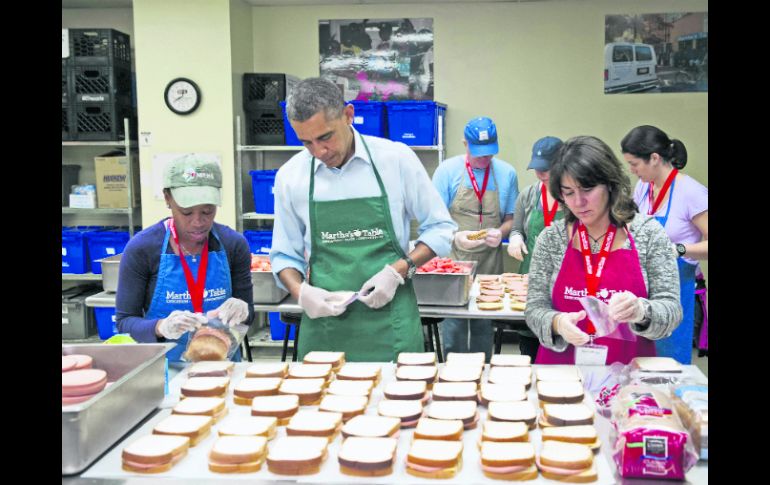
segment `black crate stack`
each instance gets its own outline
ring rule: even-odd
[[[284,74],[266,73],[244,73],[243,78],[243,106],[246,120],[245,127],[247,145],[285,145],[283,115],[280,102],[285,100],[291,88],[300,80],[296,77]]]
[[[129,118],[132,132],[136,134],[136,118],[132,102],[132,85],[130,39],[129,35],[112,29],[69,29],[70,49],[67,68],[68,91],[66,104],[64,100],[65,59],[63,59],[63,131],[62,136],[65,140],[65,110],[71,140],[88,141],[125,140],[123,118]]]

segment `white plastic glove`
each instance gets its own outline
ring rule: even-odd
[[[373,287],[374,289],[364,296],[359,296],[358,300],[370,307],[374,309],[381,308],[393,299],[398,286],[404,284],[404,278],[390,265],[386,264],[384,268],[377,273],[364,283],[359,291],[359,294],[365,293]]]
[[[576,312],[559,313],[556,317],[553,329],[569,343],[575,346],[581,346],[589,342],[589,335],[580,329],[577,325],[578,322],[586,317],[585,311]]]
[[[485,239],[473,240],[469,240],[467,236],[474,233],[479,231],[459,231],[455,233],[454,240],[455,245],[461,249],[468,251],[476,248],[484,244],[485,244]]]
[[[510,256],[522,262],[524,258],[523,254],[528,254],[528,251],[525,242],[520,234],[516,234],[510,238],[508,247],[507,251]]]
[[[248,306],[246,302],[237,298],[228,298],[225,302],[216,309],[207,312],[206,316],[209,318],[217,318],[229,327],[232,327],[243,322],[248,316]]]
[[[341,314],[346,310],[346,306],[337,305],[327,299],[333,299],[334,293],[327,290],[309,285],[307,282],[303,282],[300,287],[299,298],[298,302],[305,312],[310,318],[315,318],[337,316]]]
[[[168,315],[165,319],[161,319],[157,325],[157,332],[167,339],[175,340],[180,338],[183,334],[196,328],[203,324],[207,323],[207,319],[204,315],[194,313],[189,311],[175,310]]]
[[[609,300],[609,314],[611,318],[618,322],[637,323],[641,322],[644,318],[645,314],[645,308],[641,299],[632,293],[627,291],[618,293],[614,293]]]
[[[499,229],[493,228],[487,229],[487,235],[484,241],[486,245],[494,248],[499,246],[502,241],[502,233]]]

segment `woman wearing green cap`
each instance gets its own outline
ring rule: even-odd
[[[526,187],[520,194],[517,200],[513,221],[513,226],[509,237],[508,254],[521,262],[519,273],[528,275],[532,251],[539,234],[554,221],[562,218],[563,214],[559,207],[558,202],[548,189],[549,174],[551,163],[562,142],[558,137],[546,136],[536,141],[533,146],[531,160],[527,168],[533,169],[539,181]],[[519,346],[521,354],[528,355],[534,362],[539,346],[539,340],[527,327],[516,330],[519,335]]]
[[[179,361],[187,346],[188,332],[207,323],[210,318],[216,318],[226,325],[250,324],[253,318],[253,300],[250,267],[251,258],[248,244],[243,235],[214,221],[221,198],[222,175],[218,165],[193,155],[187,155],[170,162],[164,170],[164,195],[171,216],[139,232],[128,243],[121,259],[116,304],[116,322],[121,333],[128,333],[138,342],[172,341],[178,344],[166,354],[170,361]],[[240,361],[240,353],[236,352],[232,360]]]

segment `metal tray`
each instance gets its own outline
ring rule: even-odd
[[[469,273],[465,274],[449,273],[415,273],[413,277],[413,283],[418,305],[463,306],[468,304],[470,297],[470,292],[476,274],[478,262],[474,261],[455,261],[455,263],[469,268]]]
[[[113,382],[95,397],[83,403],[62,407],[62,475],[78,474],[117,442],[136,425],[157,408],[164,398],[165,380],[165,353],[177,344],[159,344],[132,344],[120,345],[84,344],[62,345],[62,355],[83,354],[93,357],[93,367],[107,371],[108,382]]]
[[[289,292],[278,287],[274,279],[272,272],[266,271],[257,272],[252,270],[251,276],[253,287],[253,302],[262,304],[267,303],[278,303],[288,296]]]
[[[119,267],[122,254],[118,254],[97,260],[97,262],[101,263],[102,273],[102,284],[104,291],[113,292],[117,292]]]

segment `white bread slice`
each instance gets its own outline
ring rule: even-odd
[[[287,395],[265,396],[260,396],[253,398],[251,408],[251,416],[272,416],[278,418],[278,425],[285,425],[290,417],[294,415],[299,408],[299,396],[292,394]]]
[[[277,439],[268,452],[266,460],[269,470],[273,473],[285,475],[305,475],[317,473],[327,455],[328,439],[324,437],[296,436],[288,436]]]
[[[632,367],[644,372],[681,373],[683,369],[682,365],[677,361],[669,357],[635,357],[630,363]]]
[[[342,413],[343,422],[346,422],[354,416],[359,414],[363,414],[368,404],[368,398],[364,396],[347,396],[327,395],[323,397],[319,406],[319,410],[333,412]]]
[[[446,357],[446,365],[460,364],[461,366],[484,367],[486,357],[484,352],[463,353],[457,352],[449,352]]]
[[[538,398],[541,403],[568,404],[574,404],[582,402],[584,398],[584,389],[582,383],[575,381],[538,381],[537,386]]]
[[[464,429],[462,420],[457,419],[453,420],[436,419],[425,417],[419,419],[413,435],[414,439],[442,440],[453,441],[461,441],[463,436]]]
[[[340,464],[340,471],[345,474],[350,474],[356,476],[384,476],[392,473],[396,453],[397,439],[391,438],[375,438],[351,437],[344,441],[338,453],[338,460]]]
[[[226,394],[230,381],[230,377],[191,377],[181,387],[181,394],[186,397],[222,397]]]
[[[355,380],[334,380],[329,385],[327,389],[327,394],[343,396],[364,396],[369,397],[374,386],[374,381],[368,380],[363,380],[359,381]]]
[[[551,365],[547,366],[538,367],[536,371],[536,381],[578,381],[582,382],[582,374],[577,366],[571,365]]]
[[[527,367],[531,366],[531,358],[529,355],[509,354],[495,354],[491,356],[490,365],[491,367],[498,366]]]
[[[567,443],[555,441],[544,441],[538,461],[538,466],[544,478],[573,483],[582,483],[594,481],[598,478],[593,458],[593,453],[589,447],[583,444]]]
[[[470,400],[475,401],[477,400],[478,392],[477,384],[474,382],[440,382],[433,385],[432,396],[434,401]]]
[[[309,351],[303,358],[303,364],[330,364],[335,370],[340,368],[345,362],[345,352],[329,351]]]
[[[260,436],[220,436],[214,443],[209,454],[209,461],[221,464],[238,464],[259,461],[263,459],[267,450],[267,438]]]
[[[535,461],[535,449],[533,444],[528,442],[504,442],[484,441],[481,447],[481,464],[495,467],[514,466],[520,465],[529,466],[534,465]]]
[[[272,395],[276,395],[283,379],[277,378],[246,378],[242,379],[234,386],[233,391],[234,403],[239,404],[250,405],[252,398],[259,396]]]
[[[520,383],[513,382],[506,384],[482,383],[480,393],[481,403],[487,405],[491,402],[515,402],[527,400],[525,385]]]
[[[397,434],[400,428],[401,423],[401,419],[397,417],[368,415],[357,415],[352,418],[346,423],[342,427],[341,431],[344,438],[351,437],[367,437],[371,438],[380,437],[391,437]]]
[[[287,379],[294,379],[323,378],[328,380],[330,376],[332,368],[331,364],[297,364],[289,368]]]
[[[179,415],[171,414],[156,424],[153,430],[153,434],[164,435],[174,435],[187,436],[190,440],[190,447],[195,446],[209,434],[214,421],[211,416],[195,415]]]
[[[219,436],[261,436],[265,437],[269,440],[274,438],[276,434],[277,418],[268,416],[243,416],[239,417],[231,417],[218,425],[218,432]]]
[[[598,437],[596,428],[592,425],[579,425],[575,426],[551,427],[542,428],[542,440],[547,441],[549,440],[585,444],[591,447],[597,443]]]
[[[381,366],[376,364],[345,363],[336,373],[336,378],[343,380],[362,380],[379,381],[381,374]]]
[[[407,462],[413,463],[426,466],[447,468],[457,465],[461,457],[463,449],[463,445],[462,441],[450,441],[434,440],[414,439],[407,456]]]
[[[208,376],[212,377],[219,376],[231,376],[234,366],[234,362],[230,361],[201,361],[192,364],[188,371],[188,377],[204,377]]]
[[[400,381],[404,380],[409,381],[424,381],[428,384],[428,388],[430,389],[437,376],[437,366],[412,366],[402,365],[397,368],[396,373],[396,379]]]
[[[417,421],[423,412],[423,403],[419,400],[381,400],[378,404],[378,414],[382,416],[394,417],[398,418],[402,421],[402,425],[412,426],[417,424]]]
[[[537,414],[535,407],[530,401],[522,401],[518,402],[489,402],[487,415],[488,419],[495,421],[506,421],[525,422],[531,430],[535,425]]]
[[[289,364],[284,362],[278,363],[259,363],[250,365],[246,370],[246,377],[285,377],[288,373]]]
[[[294,394],[300,397],[300,406],[314,405],[318,403],[322,396],[323,389],[327,381],[322,378],[314,378],[312,379],[285,379],[281,384],[278,390],[278,394],[283,395]]]
[[[439,382],[470,382],[478,384],[481,380],[483,369],[483,365],[478,367],[474,366],[467,366],[460,364],[453,364],[451,365],[447,365],[439,372]]]
[[[529,441],[529,428],[526,423],[522,422],[496,421],[487,420],[483,423],[481,441],[506,442],[518,442]]]
[[[516,383],[523,384],[527,389],[531,385],[532,377],[532,367],[506,367],[496,366],[491,368],[490,368],[487,380],[489,383],[498,384],[505,384]]]
[[[335,437],[342,423],[342,414],[337,412],[330,412],[310,410],[299,410],[290,420],[286,427],[287,436],[315,436],[331,438]]]
[[[159,435],[151,434],[139,438],[126,446],[121,453],[123,470],[144,473],[155,473],[169,470],[171,466],[187,454],[190,440],[188,437],[175,435]]]
[[[429,366],[436,366],[436,354],[433,352],[400,352],[397,358],[397,366],[405,365],[422,366],[428,365]]]
[[[172,410],[172,414],[189,415],[204,415],[213,416],[216,420],[226,413],[225,400],[220,397],[189,397],[178,402]]]
[[[384,395],[385,399],[398,400],[420,400],[425,397],[427,389],[427,383],[424,381],[392,381],[387,384],[384,389]]]
[[[426,414],[427,417],[435,419],[458,420],[462,421],[465,429],[470,429],[475,427],[479,417],[477,410],[477,403],[474,401],[435,401],[431,403]]]
[[[566,426],[589,425],[594,423],[594,410],[582,402],[577,404],[545,404],[543,407],[543,422],[553,426]]]

